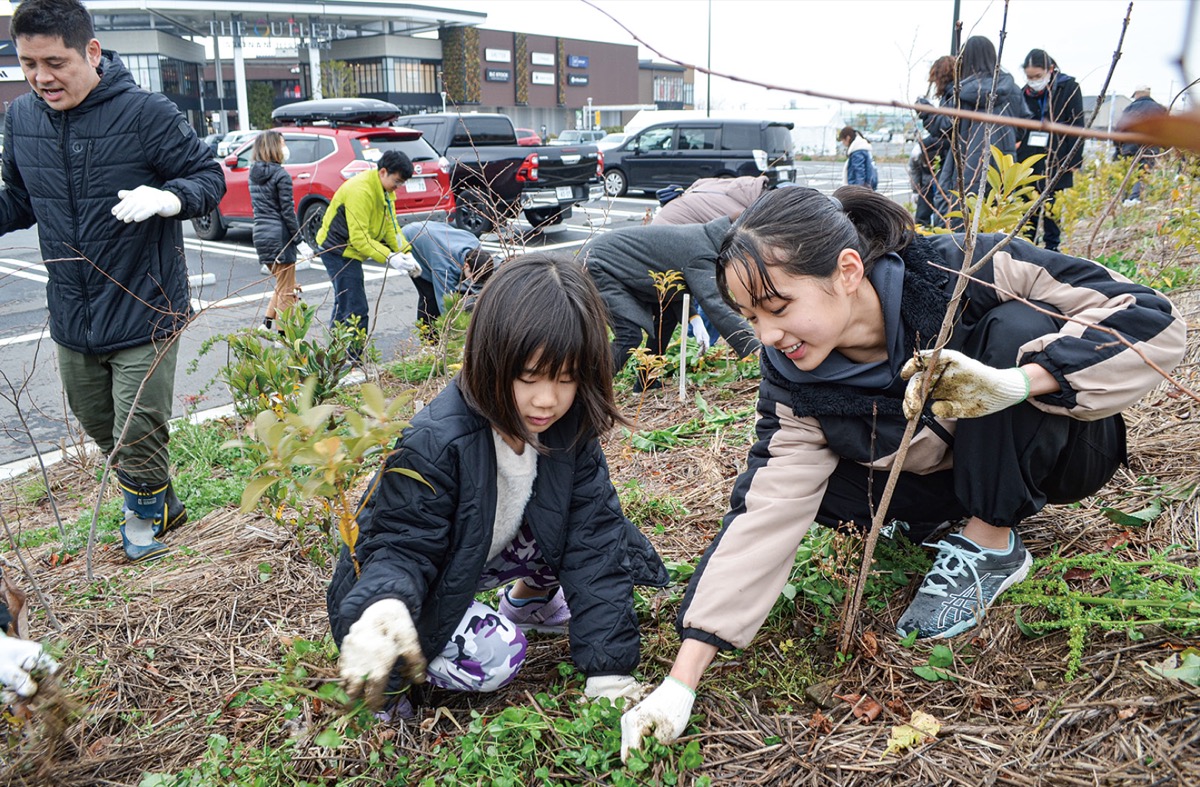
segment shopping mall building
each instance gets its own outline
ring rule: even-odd
[[[86,0],[102,48],[117,51],[140,85],[171,97],[201,133],[248,127],[251,101],[268,101],[274,106],[303,99],[353,95],[395,102],[406,113],[449,110],[507,113],[517,126],[557,132],[565,128],[619,126],[638,109],[654,104],[664,109],[692,108],[693,75],[690,69],[638,60],[636,46],[485,29],[486,14],[380,0]],[[0,99],[5,105],[26,90],[9,32],[9,15],[0,17]]]

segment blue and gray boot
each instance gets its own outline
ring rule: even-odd
[[[124,523],[120,528],[124,551],[129,561],[138,562],[159,558],[167,553],[168,547],[157,540],[156,536],[162,532],[167,513],[166,499],[169,483],[153,488],[145,484],[133,483],[118,476],[118,481],[124,497]]]

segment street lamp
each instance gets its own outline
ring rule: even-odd
[[[587,107],[585,121],[585,130],[591,130],[593,127],[593,120],[592,107],[593,101],[592,97],[587,97]]]

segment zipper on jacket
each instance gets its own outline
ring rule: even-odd
[[[60,146],[62,150],[66,175],[67,193],[71,213],[73,245],[75,249],[80,249],[79,234],[79,217],[78,208],[76,203],[72,169],[70,159],[70,148],[69,113],[64,111],[62,131],[60,138]],[[84,280],[86,276],[81,274],[80,288],[83,304],[84,338],[85,354],[91,354],[92,323],[90,317],[90,302],[89,291]],[[80,263],[80,271],[87,271],[84,266],[95,263],[84,258]]]

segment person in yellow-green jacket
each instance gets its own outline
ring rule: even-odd
[[[409,158],[400,151],[385,151],[377,162],[377,168],[359,173],[345,182],[336,192],[316,236],[320,255],[333,284],[335,298],[331,324],[348,323],[357,316],[357,325],[366,332],[368,328],[369,309],[365,291],[362,260],[373,259],[412,274],[411,267],[416,264],[408,251],[411,247],[396,227],[394,195],[399,186],[413,176],[414,168]]]

